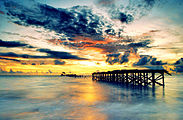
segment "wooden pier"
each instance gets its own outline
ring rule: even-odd
[[[141,85],[145,86],[150,85],[155,86],[155,84],[157,84],[161,86],[163,86],[165,85],[164,78],[164,73],[171,75],[168,71],[164,70],[140,70],[134,69],[136,70],[117,70],[105,72],[98,72],[92,73],[92,80],[101,81],[110,82],[121,83],[137,85]]]

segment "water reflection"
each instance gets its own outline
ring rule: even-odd
[[[110,83],[102,82],[98,82],[95,84],[99,84],[104,87],[103,89],[111,90],[109,91],[104,91],[109,93],[107,93],[108,98],[107,101],[116,102],[121,102],[130,103],[128,104],[136,103],[136,101],[145,102],[149,100],[154,100],[158,99],[163,98],[165,94],[164,92],[164,88],[162,86],[159,90],[159,86],[154,87],[135,85],[120,84]],[[158,87],[158,93],[156,93],[157,89]],[[104,94],[106,94],[105,92]]]
[[[158,86],[154,88],[150,87],[134,86],[130,86],[98,82],[94,82],[89,78],[79,78],[57,77],[1,77],[0,82],[0,105],[2,109],[0,109],[0,118],[5,119],[69,119],[94,120],[98,119],[103,120],[114,119],[135,119],[139,120],[147,118],[150,119],[178,119],[182,118],[181,113],[182,115],[183,110],[181,106],[183,106],[183,92],[182,88],[183,82],[179,80],[183,77],[179,76],[175,81],[168,80],[165,88]]]

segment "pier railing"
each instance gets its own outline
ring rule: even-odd
[[[92,80],[101,81],[110,82],[123,83],[127,84],[142,85],[146,86],[148,85],[152,85],[154,86],[156,84],[163,86],[165,85],[164,79],[164,75],[165,73],[169,75],[172,75],[165,70],[138,70],[134,69],[136,70],[117,70],[105,72],[98,72],[92,73]]]

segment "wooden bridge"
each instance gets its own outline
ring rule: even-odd
[[[100,81],[111,82],[121,83],[137,85],[141,85],[145,86],[150,85],[155,86],[155,84],[159,84],[159,85],[163,86],[165,85],[164,78],[164,73],[171,75],[168,71],[164,70],[139,70],[135,69],[133,70],[117,70],[105,72],[98,72],[92,73],[92,80]]]

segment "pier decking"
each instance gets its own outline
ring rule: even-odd
[[[141,85],[145,86],[150,85],[155,86],[155,84],[157,84],[161,86],[163,86],[165,85],[164,78],[164,73],[171,75],[168,71],[164,70],[140,70],[134,69],[136,70],[117,70],[105,72],[98,72],[92,73],[92,80],[100,81],[111,82],[121,83],[137,85]]]

